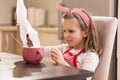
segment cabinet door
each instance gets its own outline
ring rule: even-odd
[[[3,31],[1,34],[1,45],[2,43],[1,48],[1,52],[4,52],[15,53],[15,41],[12,37],[13,35],[14,37],[16,32],[10,31]]]
[[[22,41],[20,37],[20,32],[18,30],[16,33],[16,41],[15,46],[16,50],[16,54],[21,55],[22,55],[22,50],[23,46]]]

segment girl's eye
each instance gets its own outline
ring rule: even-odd
[[[73,33],[75,31],[71,30],[67,30],[69,31],[63,30],[64,33],[68,32],[69,33]]]
[[[64,33],[67,31],[63,30]]]
[[[69,33],[73,33],[74,31],[73,30],[69,30]]]

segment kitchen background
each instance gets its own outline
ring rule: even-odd
[[[24,0],[25,2],[26,7],[29,8],[29,7],[36,8],[40,8],[45,10],[46,11],[45,15],[46,17],[45,21],[46,25],[50,25],[55,26],[58,24],[58,11],[56,7],[57,4],[62,2],[60,1],[62,0],[45,0],[47,1],[41,0]],[[14,8],[16,5],[16,1],[18,0],[0,0],[0,12],[1,10],[0,17],[0,25],[11,25],[12,23],[12,16],[13,18],[12,14],[13,15]]]
[[[33,22],[33,26],[38,28],[38,26],[46,27],[45,28],[41,30],[42,29],[36,29],[40,32],[44,32],[40,34],[41,40],[42,41],[44,42],[44,45],[59,44],[62,42],[60,39],[63,36],[58,33],[61,33],[60,28],[60,16],[58,11],[56,7],[57,4],[61,4],[63,5],[71,8],[76,7],[81,7],[86,9],[94,16],[109,16],[118,17],[118,0],[86,0],[74,0],[76,1],[70,0],[38,0],[25,0],[25,4],[27,8],[39,8],[43,10],[44,17],[43,18],[43,23],[38,23],[37,27],[34,21]],[[12,26],[12,28],[13,28],[16,22],[15,19],[15,11],[16,1],[18,0],[0,0],[0,26],[3,27]],[[117,39],[116,37],[115,43],[111,65],[110,73],[109,78],[109,80],[117,80],[118,75],[117,72],[117,57],[116,59],[117,51]],[[0,45],[2,44],[1,48],[7,44],[7,41],[3,44],[2,40],[6,38],[0,37],[0,39],[2,38],[1,42],[0,40]],[[50,35],[51,40],[53,38],[51,41],[47,39]],[[17,45],[16,44],[13,40],[13,44]],[[17,30],[11,29],[14,31],[13,33]],[[19,45],[17,46],[12,46],[15,47],[19,47]],[[15,35],[13,36],[16,36],[16,32]],[[41,36],[45,35],[44,36],[44,37]],[[7,45],[8,47],[9,49],[9,46]],[[51,28],[53,29],[48,29]],[[49,32],[51,33],[46,33]],[[13,50],[15,49],[10,49]],[[34,18],[33,16],[32,18]],[[34,10],[33,11],[34,13]],[[46,28],[47,27],[49,28]],[[3,34],[2,35],[3,37]],[[18,35],[17,36],[18,38]],[[51,42],[52,41],[54,42]],[[19,51],[19,48],[18,49]]]

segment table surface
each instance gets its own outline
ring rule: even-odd
[[[0,57],[2,58],[0,62],[0,80],[79,80],[83,79],[82,80],[86,78],[86,77],[90,77],[93,76],[93,72],[88,71],[75,68],[71,67],[62,66],[58,65],[56,65],[53,63],[48,62],[44,61],[43,61],[39,64],[28,64],[23,60],[22,56],[12,54],[8,53],[0,53]]]

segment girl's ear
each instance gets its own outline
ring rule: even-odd
[[[83,37],[86,38],[88,36],[89,30],[90,29],[86,29],[84,32]]]

